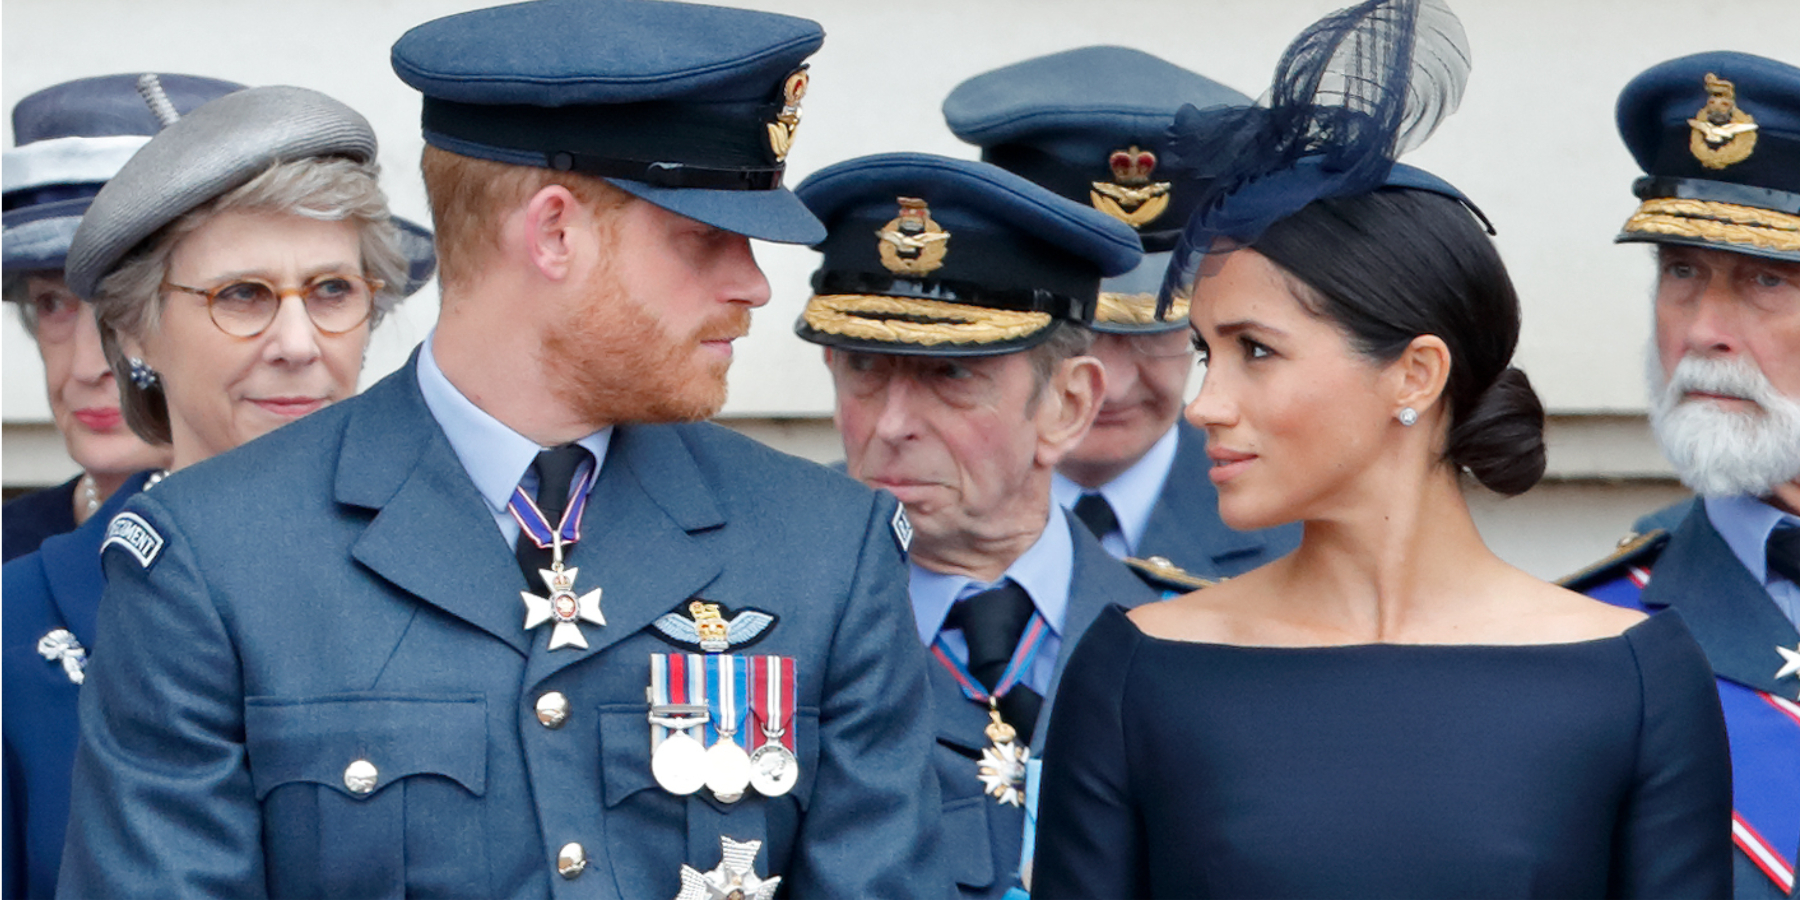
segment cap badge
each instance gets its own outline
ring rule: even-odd
[[[1168,207],[1171,184],[1167,182],[1151,182],[1150,177],[1158,163],[1154,153],[1133,145],[1126,149],[1113,151],[1108,160],[1115,182],[1093,182],[1090,199],[1093,206],[1136,229],[1158,218]]]
[[[760,640],[778,620],[774,614],[752,608],[746,608],[728,617],[730,610],[719,604],[696,597],[686,603],[687,616],[678,610],[664,615],[654,621],[653,626],[664,640],[684,649],[699,649],[708,653],[717,653],[746,647]]]
[[[777,161],[784,161],[792,145],[801,117],[800,102],[806,93],[809,83],[809,75],[806,66],[802,66],[787,77],[783,85],[783,105],[774,122],[768,123],[767,128],[771,148]]]
[[[1704,105],[1688,123],[1691,128],[1690,151],[1705,168],[1722,169],[1747,159],[1754,150],[1758,126],[1752,117],[1736,105],[1735,85],[1708,72],[1703,79],[1708,97]]]
[[[947,244],[951,236],[932,219],[926,201],[916,198],[898,197],[899,211],[897,216],[876,233],[879,239],[879,256],[884,267],[897,274],[925,275],[940,268],[947,253]]]

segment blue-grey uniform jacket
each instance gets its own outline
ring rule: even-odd
[[[754,870],[794,897],[926,897],[950,892],[934,846],[938,791],[931,771],[927,657],[912,623],[892,498],[708,424],[616,428],[568,563],[579,570],[579,591],[601,587],[605,626],[581,624],[589,647],[546,650],[550,628],[523,631],[525,582],[511,550],[419,393],[414,361],[363,394],[177,475],[126,506],[142,522],[104,549],[108,586],[98,632],[102,652],[88,669],[61,891],[80,897],[675,897],[683,863],[703,872],[720,865],[722,836],[763,842]],[[798,783],[787,796],[721,802],[705,790],[683,798],[663,791],[652,777],[647,695],[651,654],[674,652],[650,625],[696,598],[779,617],[759,643],[741,652],[795,658]],[[570,713],[559,729],[539,724],[534,704],[551,690],[567,695]],[[347,767],[360,759],[378,772],[372,790],[351,790]],[[577,843],[586,868],[565,879],[556,861]]]
[[[1025,818],[1022,807],[1002,805],[983,791],[975,759],[990,743],[984,732],[990,720],[985,707],[966,698],[949,670],[934,661],[931,667],[931,689],[936,711],[936,766],[943,799],[942,835],[947,866],[965,898],[999,898],[1018,883]],[[1066,518],[1074,541],[1074,558],[1060,651],[1053,670],[1051,684],[1028,747],[1041,748],[1053,708],[1053,700],[1069,655],[1100,611],[1111,603],[1131,608],[1161,596],[1108,553],[1077,518]]]
[[[1255,531],[1235,531],[1224,524],[1218,513],[1218,493],[1207,475],[1212,465],[1205,452],[1205,434],[1184,421],[1178,423],[1177,449],[1171,468],[1153,508],[1135,553],[1138,558],[1163,557],[1196,577],[1214,579],[1236,576],[1278,558],[1299,546],[1302,527],[1296,523]]]

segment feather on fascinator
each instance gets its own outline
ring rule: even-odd
[[[1205,256],[1222,242],[1227,248],[1250,245],[1273,223],[1297,212],[1315,200],[1365,193],[1389,183],[1397,156],[1422,144],[1459,105],[1472,66],[1462,23],[1442,0],[1372,0],[1330,15],[1306,29],[1285,50],[1268,93],[1253,107],[1182,108],[1171,129],[1172,151],[1185,175],[1208,183],[1174,250],[1158,304],[1158,318],[1190,291]]]

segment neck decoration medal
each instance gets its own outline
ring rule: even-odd
[[[708,682],[712,726],[718,736],[706,751],[706,785],[721,802],[734,803],[751,784],[751,759],[739,742],[740,723],[747,719],[742,703],[748,696],[748,660],[731,655],[710,655],[700,659]]]
[[[700,670],[697,678],[692,664],[698,658],[685,654],[651,654],[651,708],[648,716],[652,727],[652,774],[660,787],[672,794],[683,796],[695,793],[706,784],[708,758],[703,742],[691,732],[707,725],[710,720],[709,708],[706,703],[704,669]]]
[[[764,797],[778,797],[790,791],[798,779],[799,765],[792,748],[794,737],[790,726],[795,695],[793,659],[776,656],[752,657],[751,686],[750,696],[756,719],[759,723],[764,742],[750,755],[750,784]]]
[[[529,631],[551,621],[555,623],[548,645],[549,651],[568,646],[586,650],[588,644],[577,623],[583,621],[602,626],[607,624],[600,608],[602,590],[598,588],[578,596],[574,590],[578,568],[564,568],[563,548],[580,540],[580,524],[593,478],[591,471],[580,480],[558,526],[553,530],[532,498],[526,495],[522,487],[516,487],[507,507],[521,527],[521,540],[528,536],[540,549],[551,549],[552,568],[538,571],[546,584],[549,596],[541,597],[526,591],[520,592],[526,608],[524,628]]]
[[[682,888],[675,900],[772,900],[782,880],[779,876],[763,880],[754,872],[754,860],[762,844],[760,840],[740,842],[721,834],[722,862],[711,871],[703,873],[686,864],[682,866],[680,873]]]
[[[1019,741],[1017,730],[1003,720],[997,702],[1020,681],[1033,663],[1050,629],[1041,614],[1034,611],[1008,664],[992,691],[986,691],[965,665],[950,654],[941,633],[930,648],[941,664],[950,670],[967,698],[987,707],[991,721],[983,731],[991,745],[982,749],[982,757],[978,764],[978,775],[987,793],[1002,805],[1023,806],[1026,765],[1031,759],[1030,748]]]

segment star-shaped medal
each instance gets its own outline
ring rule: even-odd
[[[1777,645],[1776,650],[1784,661],[1782,666],[1775,675],[1776,679],[1792,676],[1800,677],[1800,644],[1791,650],[1785,647]]]
[[[990,706],[991,722],[984,731],[992,745],[983,749],[982,757],[978,764],[978,776],[986,793],[992,796],[1002,805],[1023,806],[1026,769],[1030,756],[1030,748],[1017,742],[1016,730],[1001,719],[996,707]]]
[[[721,834],[723,857],[721,863],[713,870],[703,873],[684,863],[680,873],[682,888],[675,900],[771,900],[782,879],[778,876],[763,881],[754,871],[754,861],[762,842],[758,840],[740,842]]]
[[[585,650],[589,645],[576,622],[583,621],[602,626],[607,624],[599,606],[603,589],[597,588],[577,597],[574,588],[578,568],[564,568],[558,559],[550,570],[538,570],[548,587],[549,597],[541,597],[526,591],[520,592],[526,608],[524,628],[529,631],[549,621],[556,622],[547,647],[551,651],[568,645]]]

